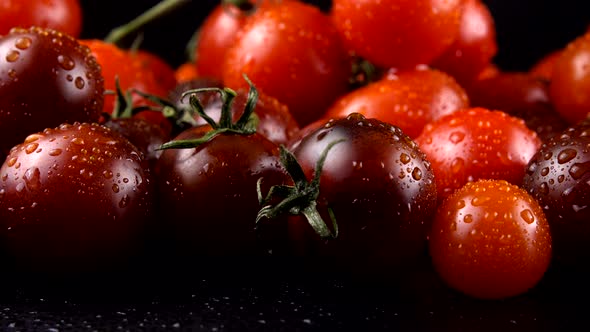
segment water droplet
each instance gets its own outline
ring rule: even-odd
[[[548,167],[544,167],[541,171],[541,175],[543,176],[547,176],[549,173],[549,169]]]
[[[40,145],[37,143],[31,143],[26,145],[25,150],[26,153],[29,154],[33,153],[38,147]]]
[[[113,184],[112,189],[114,193],[118,193],[120,190],[119,186],[117,184]]]
[[[56,148],[57,149],[53,149],[49,151],[49,155],[52,156],[57,156],[61,155],[62,151],[62,149]]]
[[[113,176],[113,172],[109,170],[104,170],[103,172],[103,176],[107,179],[111,179]]]
[[[75,80],[75,86],[79,89],[83,89],[85,85],[85,82],[83,78],[78,76]]]
[[[125,208],[128,204],[130,200],[130,199],[128,195],[124,195],[122,199],[120,200],[119,205],[120,208]]]
[[[324,131],[320,133],[317,136],[317,141],[322,141],[320,140],[324,139],[327,134],[327,131]]]
[[[22,182],[20,182],[16,185],[15,190],[19,193],[21,193],[25,188],[25,184]]]
[[[461,172],[464,167],[464,160],[461,158],[456,158],[452,161],[451,166],[451,172],[455,174]]]
[[[574,149],[563,149],[558,155],[557,159],[560,164],[563,164],[568,162],[577,156],[577,151]]]
[[[452,143],[457,144],[463,141],[465,137],[465,133],[459,131],[455,131],[450,134],[449,139]]]
[[[22,37],[18,39],[17,39],[15,43],[15,45],[18,49],[22,50],[26,50],[27,49],[31,46],[32,42],[32,40],[28,37]]]
[[[578,180],[587,172],[590,171],[590,162],[587,162],[583,163],[577,163],[573,165],[570,167],[569,172],[573,179]]]
[[[535,219],[534,215],[530,209],[525,209],[519,213],[521,217],[526,223],[531,224],[535,221]]]
[[[406,153],[402,153],[400,156],[400,160],[403,164],[407,164],[411,161],[411,157],[407,154]]]
[[[476,196],[471,200],[471,204],[474,206],[482,206],[484,205],[491,200],[491,198],[487,196]]]
[[[9,167],[13,167],[16,163],[18,161],[18,157],[11,157],[11,158],[7,160],[7,166]]]
[[[58,62],[61,67],[65,70],[71,70],[75,67],[75,63],[74,62],[69,56],[65,55],[59,55],[57,59]]]
[[[456,204],[456,209],[461,209],[465,207],[466,206],[465,201],[461,199],[462,200],[457,201]]]
[[[27,169],[24,174],[24,179],[25,183],[30,190],[35,190],[39,188],[41,184],[40,174],[40,170],[36,167],[32,167],[32,168]]]
[[[544,159],[547,160],[551,159],[553,155],[553,153],[551,152],[546,152],[543,156]]]
[[[69,74],[66,76],[66,80],[70,82],[74,81],[73,80],[73,76]]]
[[[72,139],[71,142],[76,145],[84,145],[85,143],[84,139],[79,137],[76,137]]]
[[[463,219],[463,220],[465,223],[469,223],[473,222],[473,216],[470,214],[466,214]]]
[[[544,182],[540,184],[539,188],[539,192],[544,195],[547,195],[549,192],[548,184],[545,182]]]
[[[418,181],[422,179],[422,171],[417,167],[415,167],[412,172],[412,176],[414,179],[414,180]]]
[[[15,50],[12,50],[8,52],[5,58],[7,62],[16,62],[19,58],[21,53]]]

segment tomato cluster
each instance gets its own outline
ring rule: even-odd
[[[5,160],[0,170],[0,248],[18,270],[49,274],[94,272],[125,265],[151,245],[165,244],[168,254],[203,272],[213,268],[236,273],[236,266],[270,256],[290,262],[305,262],[303,268],[359,278],[390,279],[409,273],[424,255],[438,274],[451,288],[477,298],[504,298],[524,293],[541,281],[551,262],[581,267],[588,255],[581,249],[590,239],[590,65],[590,32],[578,38],[562,50],[554,51],[527,72],[506,72],[492,63],[498,48],[493,16],[482,0],[334,0],[328,9],[298,0],[253,1],[223,1],[207,16],[190,47],[194,56],[175,68],[154,53],[122,43],[121,34],[130,34],[149,17],[155,18],[158,5],[130,24],[116,29],[104,40],[79,38],[81,16],[76,1],[54,2],[54,12],[67,5],[72,15],[38,17],[0,8],[0,153]],[[167,6],[181,5],[183,1],[163,0]]]

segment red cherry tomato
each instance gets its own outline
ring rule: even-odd
[[[351,51],[376,65],[384,67],[410,68],[418,64],[429,64],[446,50],[453,42],[458,34],[463,0],[432,1],[428,0],[334,0],[331,14],[334,22],[344,42]]]
[[[551,81],[554,67],[556,62],[561,54],[561,50],[556,50],[546,55],[539,60],[530,68],[529,73],[532,76],[540,78]]]
[[[432,64],[432,66],[446,72],[463,84],[471,81],[488,65],[496,54],[498,50],[494,20],[487,6],[480,0],[466,0],[463,6],[459,31],[457,38],[451,46],[439,57]]]
[[[236,89],[247,86],[242,74],[249,77],[259,90],[287,105],[290,111],[300,125],[303,126],[321,117],[333,101],[348,89],[348,79],[350,72],[350,60],[340,43],[338,35],[329,18],[314,6],[296,1],[287,1],[268,4],[259,8],[247,21],[234,44],[227,52],[223,69],[223,85]]]
[[[571,124],[575,124],[588,116],[590,111],[590,32],[569,43],[556,61],[553,69],[550,87],[550,94],[552,102],[558,112]]]
[[[485,299],[498,299],[519,295],[534,287],[540,280],[548,268],[551,258],[551,235],[548,223],[542,210],[538,203],[522,189],[503,180],[481,180],[476,182],[468,183],[446,199],[438,209],[432,226],[429,249],[435,269],[443,280],[451,287],[470,296]]]
[[[161,85],[163,90],[168,91],[172,90],[176,85],[177,83],[175,75],[175,70],[163,59],[157,55],[151,52],[144,50],[139,50],[133,51],[132,49],[131,54],[135,59],[141,63],[145,71],[151,71],[156,81]]]
[[[541,142],[535,132],[527,128],[522,119],[512,117],[501,111],[492,111],[481,108],[473,108],[467,110],[456,112],[441,118],[427,125],[416,141],[431,163],[435,177],[439,198],[445,198],[467,183],[481,179],[502,179],[520,186],[528,162],[541,146]]]
[[[326,112],[325,118],[344,117],[355,112],[370,118],[375,118],[399,127],[411,138],[415,138],[419,135],[426,124],[447,114],[469,107],[469,102],[466,92],[455,81],[452,77],[440,71],[428,69],[403,71],[369,84],[353,91],[337,100],[333,106]]]
[[[196,79],[200,76],[198,71],[196,68],[195,64],[192,62],[187,62],[182,64],[175,69],[175,78],[178,84],[182,83]]]
[[[28,28],[34,26],[56,30],[67,34],[75,38],[80,36],[82,24],[82,9],[78,0],[55,0],[49,1],[27,0],[2,0],[0,4],[0,35],[7,34],[11,28],[15,27]]]

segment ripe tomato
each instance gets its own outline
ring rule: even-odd
[[[243,74],[247,75],[262,92],[277,99],[286,105],[301,127],[321,117],[333,101],[348,89],[348,77],[350,73],[350,62],[347,54],[341,45],[336,31],[327,16],[314,6],[296,1],[285,1],[265,5],[250,16],[233,45],[227,52],[223,69],[223,85],[236,89],[248,87],[243,78]]]
[[[526,292],[538,283],[548,268],[551,258],[551,235],[548,224],[542,209],[536,201],[522,189],[503,180],[480,180],[466,185],[447,198],[438,209],[432,227],[429,249],[435,269],[443,280],[451,287],[473,297],[487,299],[496,299],[514,296]]]
[[[481,108],[474,108],[456,112],[441,118],[427,125],[416,141],[431,163],[435,177],[439,198],[445,198],[467,183],[481,179],[502,179],[517,185],[521,184],[526,165],[541,146],[541,142],[535,132],[527,128],[522,119],[512,117],[501,111],[492,111]]]
[[[554,67],[557,60],[561,54],[561,50],[556,50],[546,55],[536,62],[528,71],[530,75],[546,80],[551,81]]]
[[[571,124],[575,124],[588,116],[590,107],[590,33],[589,32],[569,43],[555,62],[550,85],[550,94],[552,102],[558,112]]]
[[[144,68],[145,71],[151,71],[156,81],[161,85],[163,90],[168,91],[172,90],[176,85],[177,83],[175,75],[175,70],[163,59],[157,55],[151,52],[144,50],[130,50],[132,56],[136,58],[135,60],[140,62]]]
[[[451,75],[462,84],[466,84],[475,78],[485,67],[491,63],[492,58],[496,55],[498,48],[494,20],[487,6],[480,0],[465,0],[462,11],[458,37],[448,49],[439,57],[431,65]]]
[[[466,92],[455,81],[452,77],[440,71],[422,68],[415,70],[403,71],[383,78],[351,92],[338,99],[326,113],[325,118],[340,117],[345,117],[349,114],[355,112],[370,118],[375,118],[399,127],[403,130],[405,134],[413,138],[418,136],[426,124],[447,114],[469,107],[469,102]]]
[[[105,270],[127,262],[141,248],[146,222],[153,214],[153,195],[151,175],[141,157],[141,153],[127,140],[103,126],[77,123],[64,125],[28,136],[24,142],[13,148],[0,170],[0,244],[22,269],[53,274],[62,274]]]
[[[142,92],[162,97],[166,96],[168,91],[156,78],[151,70],[145,67],[141,59],[136,58],[131,52],[119,48],[115,45],[99,40],[92,39],[79,41],[90,48],[91,52],[101,67],[105,90],[116,91],[116,79],[118,78],[120,86],[123,91],[130,89],[136,89]],[[115,107],[115,96],[110,94],[104,96],[104,105],[103,112],[111,114]],[[148,102],[141,96],[133,94],[133,106],[144,105]]]
[[[590,119],[572,127],[545,143],[530,161],[523,182],[523,186],[542,206],[550,224],[554,240],[555,255],[558,261],[570,265],[586,268],[590,253],[586,250],[587,244],[590,240]]]
[[[307,179],[312,179],[316,171],[316,164],[329,145],[341,140],[329,150],[319,176],[318,211],[329,221],[327,208],[333,211],[338,227],[338,235],[333,239],[322,239],[314,231],[307,220],[301,217],[290,220],[290,238],[297,254],[326,268],[359,276],[387,277],[404,274],[399,270],[413,263],[426,247],[426,238],[437,201],[435,184],[429,162],[414,142],[397,127],[375,119],[368,119],[356,112],[344,118],[334,119],[304,137],[293,151]]]
[[[87,47],[83,46],[71,37],[57,31],[38,28],[25,29],[14,29],[7,35],[0,38],[0,150],[6,152],[15,145],[21,142],[28,135],[42,130],[47,127],[57,126],[63,122],[86,121],[90,122],[98,121],[103,107],[104,84],[99,65],[91,55]]]
[[[430,0],[334,0],[331,15],[343,41],[350,50],[374,64],[383,67],[410,68],[419,64],[429,64],[449,47],[456,38],[459,30],[461,11],[463,0],[434,1]]]
[[[184,83],[182,82],[190,81],[196,79],[200,76],[198,72],[194,63],[192,62],[186,62],[178,66],[175,70],[175,78],[177,83]]]
[[[49,1],[27,0],[2,0],[0,3],[0,35],[5,35],[14,27],[28,28],[34,26],[56,30],[65,33],[77,39],[80,35],[82,24],[82,12],[80,4],[78,0],[55,0]]]

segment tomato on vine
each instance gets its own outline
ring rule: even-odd
[[[82,26],[82,9],[79,0],[55,0],[49,1],[27,0],[3,0],[0,6],[0,35],[8,34],[11,29],[17,27],[27,29],[34,26],[44,28],[60,31],[74,38],[79,38]]]

